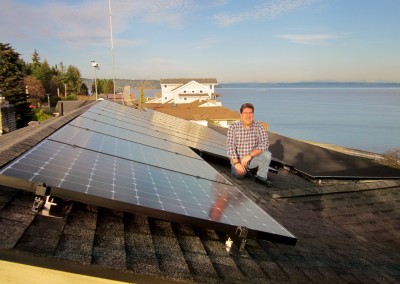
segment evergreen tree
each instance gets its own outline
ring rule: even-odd
[[[19,54],[8,44],[0,43],[0,88],[1,96],[4,96],[8,100],[10,104],[14,105],[16,112],[16,120],[17,128],[25,127],[32,118],[32,112],[29,107],[29,102],[28,104],[23,80],[24,78],[24,69],[25,65]]]
[[[82,82],[80,90],[82,95],[86,95],[87,97],[88,93],[88,88],[86,84]]]
[[[43,63],[36,61],[32,63],[32,75],[42,82],[43,87],[44,87],[47,94],[54,94],[54,88],[52,80],[53,75],[53,71],[50,67],[47,61],[45,59]]]
[[[40,65],[40,57],[36,49],[35,49],[33,54],[32,55],[32,64],[35,65]]]
[[[66,96],[66,69],[63,63],[61,61],[58,67],[57,64],[54,68],[53,73],[53,80],[56,90],[57,96],[58,94],[61,96]]]
[[[81,94],[81,90],[80,89],[83,82],[80,72],[78,68],[72,65],[69,65],[66,72],[66,82],[68,90],[70,90],[73,95],[77,95]]]

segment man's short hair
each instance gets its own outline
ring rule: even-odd
[[[253,113],[254,113],[254,108],[253,104],[249,103],[245,103],[241,106],[240,111],[241,114],[245,108],[251,108]]]

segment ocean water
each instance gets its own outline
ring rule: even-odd
[[[253,103],[255,107],[255,119],[268,122],[270,131],[293,138],[331,144],[378,153],[382,153],[395,148],[400,148],[400,88],[356,88],[352,87],[336,88],[287,88],[283,87],[271,88],[226,88],[222,87],[215,91],[221,95],[219,99],[223,106],[235,110],[239,110],[242,103],[247,102]]]

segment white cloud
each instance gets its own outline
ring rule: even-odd
[[[154,24],[159,24],[177,27],[184,27],[189,22],[194,20],[197,16],[199,11],[205,10],[225,4],[225,0],[204,0],[200,1],[196,0],[145,0],[147,1],[139,0],[126,0],[124,1],[114,1],[112,5],[116,7],[119,11],[130,11],[130,17],[133,18],[139,19],[144,22]]]
[[[57,2],[45,2],[41,4],[31,5],[18,3],[11,1],[5,1],[6,8],[0,12],[1,24],[12,27],[10,31],[14,34],[19,34],[21,38],[30,39],[47,39],[60,40],[72,46],[79,46],[94,42],[106,44],[110,34],[108,18],[107,16],[108,10],[108,6],[92,5],[88,1],[73,5]]]
[[[308,44],[315,44],[322,43],[328,40],[336,39],[337,37],[336,35],[330,34],[282,34],[284,35],[279,35],[278,37],[295,43]]]
[[[201,50],[202,49],[207,49],[211,48],[219,43],[222,40],[215,38],[213,38],[209,37],[211,38],[206,38],[194,43],[190,45],[190,48]]]
[[[158,0],[154,0],[150,1],[140,1],[136,2],[135,7],[136,5],[135,11],[136,10],[135,16],[147,23],[160,24],[164,24],[172,26],[182,26],[185,21],[185,15],[189,12],[194,8],[192,1],[188,0],[174,0],[170,1]]]
[[[67,1],[39,1],[34,4],[19,3],[11,0],[2,0],[0,15],[1,37],[13,37],[17,34],[20,38],[31,39],[48,39],[59,40],[71,46],[78,47],[90,45],[109,45],[110,32],[109,1],[89,0],[71,3]],[[138,0],[111,1],[112,22],[114,39],[132,27],[132,21],[177,27],[182,27],[190,20],[198,9],[205,9],[193,0],[150,0],[144,1]],[[134,38],[130,44],[136,45],[140,40]],[[215,5],[207,0],[209,7]]]
[[[255,7],[251,10],[238,13],[221,13],[214,15],[215,20],[220,24],[226,26],[232,25],[241,22],[252,20],[257,20],[269,18],[272,18],[279,15],[293,10],[302,7],[318,0],[273,0],[271,1],[267,1],[263,4]]]

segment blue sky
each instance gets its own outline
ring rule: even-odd
[[[400,82],[400,0],[394,0],[169,0],[111,0],[112,22],[115,78],[134,79],[150,79],[192,77],[214,77],[220,82],[292,82],[322,80],[383,82]],[[95,60],[100,66],[97,78],[113,78],[113,60],[111,43],[109,0],[2,0],[0,4],[0,42],[9,43],[29,63],[34,50],[52,66],[62,61],[64,65],[73,65],[79,68],[83,77],[92,78],[94,74],[90,61]]]

